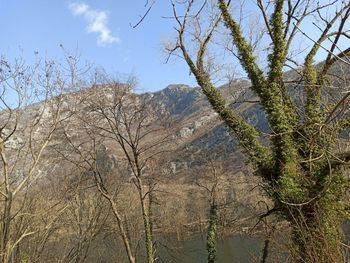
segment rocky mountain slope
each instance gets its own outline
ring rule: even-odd
[[[161,156],[163,169],[172,175],[187,173],[191,169],[207,164],[208,159],[220,161],[226,168],[233,172],[246,171],[245,158],[232,135],[231,136],[198,87],[191,87],[181,84],[172,84],[162,90],[153,93],[131,94],[138,103],[144,101],[152,110],[151,117],[154,122],[166,119],[172,121],[171,130],[166,131],[172,136],[171,142],[167,146],[170,152]],[[119,84],[117,86],[101,85],[86,89],[66,95],[62,102],[49,103],[49,108],[40,103],[30,106],[23,111],[22,119],[33,122],[39,115],[45,119],[49,119],[54,112],[58,104],[62,103],[63,115],[66,120],[63,125],[67,131],[71,131],[72,140],[81,141],[84,136],[85,119],[92,114],[94,106],[85,102],[86,100],[97,101],[102,105],[113,102],[118,91],[123,85]],[[269,134],[269,129],[265,115],[261,109],[256,98],[249,88],[250,83],[245,80],[234,80],[230,84],[220,87],[220,91],[231,105],[238,112],[251,124],[264,134]],[[52,157],[57,150],[66,147],[61,129],[59,128],[50,144],[49,150],[46,151],[46,159]],[[8,147],[17,148],[22,146],[24,131],[15,135],[7,143]],[[295,84],[290,91],[298,104],[302,100],[302,93]],[[41,128],[34,133],[36,140],[40,140],[40,134],[45,134],[45,120],[43,120]],[[286,76],[286,80],[291,80],[297,76],[290,71]],[[68,117],[74,115],[77,111],[80,115],[80,120]],[[8,114],[4,113],[0,117],[5,120]],[[120,153],[114,149],[114,154],[116,158]]]
[[[175,175],[185,175],[197,168],[207,164],[209,160],[218,161],[233,172],[246,171],[245,159],[235,141],[211,107],[199,88],[180,84],[173,84],[160,91],[151,93],[136,94],[132,92],[126,96],[134,97],[135,103],[145,102],[151,110],[151,124],[165,120],[170,122],[168,129],[159,132],[157,136],[167,133],[170,139],[165,146],[166,153],[157,157],[163,173],[170,176]],[[91,128],[102,120],[95,120],[95,125],[92,116],[97,111],[96,106],[100,105],[104,107],[112,103],[121,87],[119,83],[118,86],[102,85],[67,94],[61,98],[56,98],[46,103],[36,103],[21,111],[18,127],[16,133],[6,144],[15,154],[17,149],[31,145],[25,138],[32,131],[32,140],[39,143],[47,134],[51,126],[51,119],[54,115],[57,108],[61,107],[60,122],[57,126],[42,159],[41,175],[46,171],[52,173],[52,164],[58,168],[57,161],[62,155],[74,159],[72,153],[78,150],[68,146],[67,135],[71,143],[82,148],[91,146],[91,140],[87,132],[87,124]],[[228,85],[221,87],[221,91],[236,110],[242,114],[249,122],[263,131],[268,131],[265,116],[257,104],[253,94],[248,91],[249,81],[237,80]],[[116,146],[114,142],[107,141],[103,143],[109,150],[107,155],[112,155],[115,163],[124,158],[120,148]],[[40,119],[34,130],[30,131],[36,119]],[[2,114],[0,118],[6,120],[9,114]]]
[[[237,144],[233,137],[229,134],[225,126],[212,109],[207,100],[198,87],[194,88],[184,85],[179,84],[177,85],[170,85],[163,90],[153,93],[147,93],[139,95],[142,97],[147,97],[151,98],[152,107],[157,108],[156,112],[163,115],[167,115],[176,120],[177,124],[177,129],[173,132],[177,140],[177,145],[175,153],[170,163],[172,173],[178,173],[186,169],[202,165],[210,158],[223,161],[228,168],[238,171],[243,169],[244,163],[244,157],[241,153]],[[265,116],[257,104],[253,94],[248,91],[249,81],[237,80],[228,85],[226,85],[220,88],[223,95],[227,98],[229,103],[248,120],[248,122],[257,127],[262,131],[267,131],[268,129]]]

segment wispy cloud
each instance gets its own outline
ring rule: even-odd
[[[112,35],[112,33],[108,26],[108,16],[107,12],[93,9],[88,5],[84,3],[78,2],[73,2],[68,6],[74,16],[83,16],[87,23],[87,27],[86,28],[87,32],[91,33],[95,33],[99,34],[97,41],[98,45],[105,46],[109,44],[117,43],[121,40],[117,37]]]

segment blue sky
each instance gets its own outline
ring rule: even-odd
[[[0,54],[12,58],[22,56],[29,62],[33,60],[35,52],[39,52],[39,56],[60,60],[64,56],[60,44],[67,50],[73,51],[78,50],[81,55],[81,60],[90,62],[99,67],[105,68],[108,73],[125,77],[129,75],[136,76],[139,81],[138,90],[143,91],[153,91],[165,88],[168,84],[182,83],[193,86],[197,85],[194,79],[189,73],[188,66],[180,59],[173,58],[165,65],[165,59],[166,55],[163,50],[162,42],[167,39],[173,39],[174,33],[172,21],[161,16],[172,16],[170,0],[158,0],[153,7],[149,16],[135,30],[130,25],[137,23],[140,17],[147,10],[144,6],[146,0],[131,0],[127,1],[117,0],[21,0],[0,0],[0,33],[1,37],[0,46]],[[316,40],[320,32],[309,22],[302,27]],[[306,48],[312,44],[308,39],[301,41],[296,41],[297,50]],[[254,19],[254,14],[247,12],[246,16]],[[325,51],[322,56],[317,56],[318,60],[323,59]],[[341,42],[346,46],[348,42]]]
[[[68,50],[79,50],[82,60],[91,62],[98,66],[104,67],[110,73],[123,76],[131,74],[136,76],[139,81],[138,89],[152,91],[161,89],[172,83],[182,83],[195,85],[195,81],[189,74],[188,67],[179,59],[173,59],[165,65],[165,55],[162,49],[162,41],[170,37],[173,33],[170,21],[161,17],[171,15],[171,6],[167,0],[158,1],[154,6],[151,13],[141,25],[134,29],[129,25],[136,23],[141,15],[145,12],[144,1],[101,1],[93,0],[76,1],[54,0],[0,0],[0,34],[2,38],[0,45],[0,53],[12,58],[22,56],[27,60],[32,60],[36,51],[42,56],[58,59],[62,58],[61,44]]]

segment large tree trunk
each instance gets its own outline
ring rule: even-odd
[[[343,258],[343,254],[340,245],[342,241],[343,237],[341,229],[341,222],[334,209],[338,206],[337,202],[328,203],[327,205],[322,204],[322,201],[306,205],[302,207],[294,208],[289,207],[289,219],[292,229],[292,238],[294,247],[291,251],[297,263],[329,263],[342,262]]]

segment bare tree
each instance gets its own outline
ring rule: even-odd
[[[189,0],[187,1],[172,1],[173,9],[173,18],[176,24],[177,39],[173,45],[168,47],[169,53],[181,56],[186,62],[213,108],[223,120],[246,153],[257,174],[265,180],[267,191],[276,205],[264,215],[275,213],[288,220],[293,230],[294,255],[297,262],[340,262],[342,253],[341,223],[344,218],[344,195],[347,184],[343,168],[349,164],[350,150],[336,147],[342,141],[341,132],[349,129],[349,92],[347,86],[347,77],[332,70],[340,65],[349,69],[348,49],[341,48],[348,39],[348,20],[350,13],[350,3],[346,1],[257,1],[256,17],[261,19],[266,33],[263,38],[266,48],[267,59],[261,60],[254,51],[252,43],[248,40],[244,25],[243,11],[232,1],[199,1]],[[250,88],[258,98],[258,103],[265,112],[270,130],[269,145],[262,142],[263,134],[232,109],[215,85],[220,62],[228,60],[225,52],[221,52],[217,44],[222,35],[229,36],[232,47],[233,61],[240,64],[251,84]],[[309,44],[304,50],[295,55],[300,42],[306,40]],[[314,62],[317,55],[325,53],[324,60],[320,65]],[[315,29],[310,35],[303,23],[312,23]],[[287,67],[292,68],[294,73],[289,75],[284,72]],[[224,53],[225,57],[220,61],[216,55]],[[300,92],[301,100],[296,99],[295,92]]]
[[[0,173],[1,212],[0,261],[6,263],[20,260],[17,253],[20,245],[25,239],[32,238],[40,233],[43,243],[38,240],[38,245],[44,246],[45,240],[44,236],[49,235],[53,223],[59,215],[59,211],[62,207],[56,210],[56,216],[47,221],[45,230],[34,224],[39,214],[35,207],[31,194],[31,189],[35,186],[34,182],[40,178],[49,168],[43,157],[46,153],[46,149],[58,124],[64,117],[61,112],[64,97],[62,93],[65,83],[65,77],[54,62],[47,60],[43,62],[39,61],[32,66],[27,66],[23,60],[19,59],[11,63],[2,56],[0,67],[0,87],[1,91],[0,100],[1,113],[0,142]]]
[[[91,106],[93,115],[99,119],[99,122],[94,124],[95,128],[99,129],[105,137],[110,139],[117,143],[121,150],[131,174],[131,179],[137,190],[140,202],[145,234],[145,241],[147,260],[149,263],[154,262],[156,256],[152,226],[152,198],[156,183],[152,178],[151,170],[149,166],[154,157],[165,151],[163,147],[169,138],[169,134],[164,133],[164,127],[163,123],[157,123],[153,113],[147,101],[144,101],[134,94],[130,93],[130,86],[117,85],[113,84],[107,88],[112,89],[112,100],[107,102],[105,97],[95,97]],[[97,89],[102,87],[95,87]]]
[[[143,224],[145,248],[148,262],[154,262],[156,255],[152,225],[152,202],[157,184],[154,176],[157,172],[152,168],[157,155],[167,151],[163,146],[169,141],[170,137],[165,124],[157,120],[150,104],[139,96],[132,93],[133,83],[129,81],[125,84],[117,83],[106,77],[98,76],[92,88],[86,91],[86,96],[80,107],[84,110],[77,114],[79,120],[84,128],[87,146],[85,152],[81,149],[85,148],[71,137],[73,133],[66,132],[65,136],[70,144],[82,159],[86,170],[90,171],[94,177],[97,188],[103,197],[109,202],[114,215],[130,262],[135,262],[136,252],[128,235],[127,226],[118,204],[120,189],[131,182],[137,191]],[[118,182],[118,178],[124,178],[124,182]]]
[[[63,259],[64,262],[74,262],[78,263],[87,261],[93,242],[97,240],[97,236],[102,233],[103,228],[106,226],[106,222],[109,216],[109,210],[102,197],[95,190],[95,185],[83,170],[78,169],[81,171],[80,175],[72,176],[66,179],[67,181],[64,197],[67,203],[67,208],[65,212],[65,216],[62,221],[62,224],[66,224],[67,237],[63,236],[62,239],[67,240],[66,252]],[[73,171],[75,170],[73,166]]]

